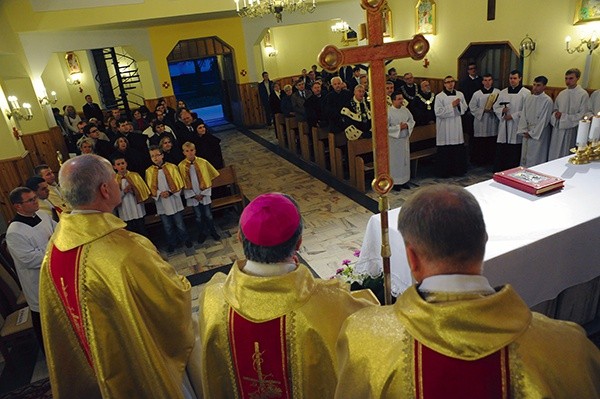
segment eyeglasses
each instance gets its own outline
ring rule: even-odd
[[[452,83],[456,82],[453,80],[451,81],[445,81],[442,83],[446,84]]]
[[[100,131],[97,129],[93,130],[90,130],[89,133],[96,133]]]
[[[33,196],[33,197],[27,200],[24,200],[19,203],[21,204],[28,203],[32,203],[36,202],[38,198],[37,196]]]

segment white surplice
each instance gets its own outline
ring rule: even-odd
[[[581,86],[577,85],[574,89],[565,89],[558,94],[554,103],[554,110],[561,113],[560,119],[557,119],[554,112],[551,116],[550,122],[553,128],[552,131],[548,156],[548,160],[553,160],[570,154],[570,149],[575,146],[576,135],[579,121],[582,119],[585,113],[591,112],[589,95]]]
[[[518,134],[528,133],[532,138],[523,137],[523,142],[521,154],[521,166],[529,167],[547,162],[550,137],[552,128],[550,124],[550,118],[553,107],[552,99],[546,93],[542,93],[538,95],[531,95],[526,98],[524,108],[519,121],[518,130]]]
[[[406,107],[396,108],[392,106],[388,108],[388,129],[389,151],[390,174],[394,181],[394,184],[404,184],[410,180],[410,157],[409,138],[415,125],[414,119],[411,113]],[[400,129],[400,123],[406,123],[409,127],[405,129]]]
[[[497,136],[498,132],[498,117],[492,112],[485,112],[485,106],[491,94],[499,95],[500,91],[494,87],[492,93],[484,93],[480,90],[475,92],[469,104],[469,108],[474,118],[474,137],[490,137]]]
[[[509,93],[507,88],[503,89],[500,93],[497,100],[494,105],[494,111],[499,120],[498,129],[498,136],[497,143],[520,144],[522,141],[522,135],[517,135],[517,130],[520,117],[524,104],[525,99],[531,92],[526,88],[522,87],[518,93]],[[508,102],[508,114],[512,116],[512,120],[504,120],[503,118],[502,111],[505,105],[499,105],[504,102]]]
[[[448,95],[444,90],[435,96],[434,108],[436,117],[436,143],[438,146],[447,145],[454,145],[463,144],[464,140],[462,124],[460,116],[464,114],[468,107],[462,92],[456,90],[454,95]],[[456,107],[452,106],[452,102],[458,98],[460,99],[460,104]]]
[[[126,222],[144,217],[146,213],[145,208],[143,203],[138,203],[133,191],[127,192],[129,193],[124,193],[125,188],[129,186],[129,182],[125,179],[121,179],[121,204],[117,208],[118,215],[120,219]]]

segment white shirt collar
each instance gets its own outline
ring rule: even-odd
[[[298,266],[294,263],[285,263],[287,262],[268,264],[247,260],[245,265],[242,271],[246,274],[254,276],[264,277],[275,276],[286,274],[294,271]]]
[[[439,292],[458,293],[475,292],[487,294],[493,294],[495,291],[484,276],[478,275],[469,275],[454,274],[450,275],[437,275],[425,278],[418,288],[419,292]]]

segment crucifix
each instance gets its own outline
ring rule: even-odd
[[[387,131],[387,107],[385,89],[385,61],[389,59],[405,58],[410,57],[415,60],[419,60],[425,57],[429,49],[429,42],[421,35],[415,35],[413,39],[395,42],[383,43],[383,26],[382,9],[387,4],[387,0],[360,0],[361,6],[367,12],[368,40],[369,45],[342,49],[329,45],[324,47],[318,57],[320,65],[329,72],[336,72],[341,65],[357,64],[365,62],[370,63],[369,71],[371,98],[372,125],[375,166],[375,178],[372,183],[373,190],[379,194],[379,208],[381,217],[382,239],[382,248],[381,253],[383,261],[385,304],[391,304],[390,250],[388,232],[388,218],[387,210],[389,206],[387,195],[393,186],[393,181],[389,173],[389,153]]]

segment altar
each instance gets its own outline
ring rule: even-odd
[[[563,178],[566,182],[562,190],[537,197],[498,183],[491,179],[465,188],[476,197],[482,209],[489,237],[486,247],[483,273],[489,280],[492,286],[511,284],[530,307],[552,317],[575,321],[582,324],[594,319],[599,312],[600,286],[600,163],[596,162],[585,165],[571,165],[566,157],[532,167],[536,171]],[[392,294],[398,296],[413,283],[408,266],[403,240],[397,228],[397,219],[400,207],[389,211],[389,231],[391,252]],[[378,213],[369,219],[356,271],[377,275],[382,271],[380,217]]]

